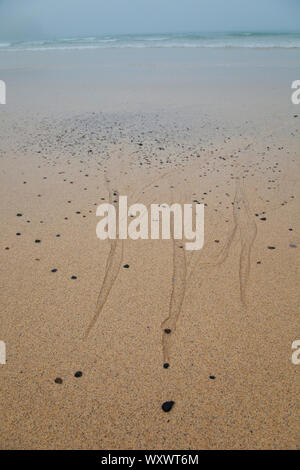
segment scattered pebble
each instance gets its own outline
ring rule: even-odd
[[[164,363],[163,367],[166,369],[170,368],[169,367],[169,363]]]
[[[54,381],[56,382],[54,383],[61,384],[63,383],[63,380],[61,378],[57,377]]]
[[[75,371],[74,377],[78,378],[82,377],[83,373],[81,371],[77,371],[76,373]]]
[[[292,248],[296,248],[298,246],[294,243],[291,243],[289,246]]]
[[[129,268],[129,265],[127,264],[126,263],[123,267],[127,269]]]
[[[168,328],[163,331],[167,334],[170,334],[171,333],[171,329]]]
[[[165,412],[170,412],[172,408],[175,403],[174,401],[166,401],[168,402],[164,402],[162,406],[162,410]]]

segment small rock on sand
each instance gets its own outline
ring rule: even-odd
[[[164,402],[162,406],[162,410],[165,412],[170,412],[172,408],[175,403],[174,401],[166,401],[168,402]]]

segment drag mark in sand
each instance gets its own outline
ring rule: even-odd
[[[239,279],[240,299],[242,304],[246,307],[246,290],[249,279],[251,260],[251,250],[256,237],[257,231],[256,224],[250,213],[247,200],[243,188],[238,178],[236,185],[236,190],[233,205],[233,227],[228,237],[224,246],[218,255],[215,261],[203,263],[200,264],[200,269],[206,269],[218,267],[225,262],[228,257],[235,236],[239,232],[241,248],[239,258]],[[172,340],[172,334],[175,332],[178,319],[181,312],[186,291],[194,274],[195,268],[199,263],[190,265],[190,274],[187,275],[186,255],[181,242],[173,239],[173,278],[172,289],[169,307],[169,315],[163,322],[161,326],[163,330],[162,342],[164,367],[168,369],[170,360],[170,348]],[[202,255],[198,254],[197,260]]]
[[[84,335],[84,339],[87,339],[92,329],[95,325],[100,315],[107,300],[111,290],[118,276],[121,266],[123,258],[123,240],[119,240],[118,237],[115,239],[110,239],[110,251],[107,259],[104,279],[99,293],[96,307],[96,311]],[[117,191],[112,191],[109,187],[108,181],[106,180],[108,186],[109,194],[109,202],[114,204],[116,208],[116,213],[118,219],[119,216],[119,195]]]
[[[185,251],[182,246],[182,241],[173,239],[173,267],[172,290],[170,300],[168,317],[163,322],[161,326],[163,330],[162,342],[164,362],[165,365],[169,364],[170,348],[172,337],[176,329],[176,325],[181,311],[186,289],[186,258]]]
[[[188,280],[190,281],[194,274],[195,269],[198,265],[201,268],[213,268],[219,266],[225,262],[229,255],[230,248],[238,231],[241,245],[241,249],[239,257],[239,280],[240,298],[243,305],[246,306],[246,289],[249,278],[250,270],[250,259],[252,247],[257,233],[257,229],[256,224],[249,210],[248,203],[244,190],[239,179],[237,178],[235,195],[233,203],[233,227],[224,246],[218,255],[215,261],[204,263],[196,263],[192,268]],[[198,259],[201,255],[201,254],[198,255]]]
[[[123,261],[124,245],[124,240],[119,240],[118,233],[116,239],[110,239],[110,251],[107,259],[104,278],[98,297],[95,314],[89,324],[83,338],[85,340],[87,339],[91,331],[97,322],[99,318],[113,286],[117,278]],[[114,204],[116,211],[116,217],[119,221],[119,192],[115,190],[111,190],[108,178],[106,177],[106,183],[109,194],[109,203]],[[170,174],[162,174],[161,178],[157,178],[152,181],[138,193],[136,197],[138,198],[159,179],[164,178]]]
[[[257,227],[254,219],[251,217],[246,196],[245,195],[244,190],[239,180],[238,179],[234,205],[234,217],[240,233],[241,251],[240,250],[239,269],[240,291],[240,298],[243,305],[246,306],[246,290],[249,278],[251,261],[251,250],[257,234]]]

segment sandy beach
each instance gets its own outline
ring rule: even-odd
[[[299,338],[299,287],[300,107],[291,103],[291,83],[300,77],[300,50],[184,49],[149,49],[0,52],[0,77],[7,83],[7,104],[0,107],[1,249],[0,275],[1,293],[0,340],[6,341],[7,364],[0,366],[0,449],[300,449],[299,403],[299,367],[291,363],[292,343]],[[100,241],[96,236],[96,208],[100,203],[116,201],[120,195],[127,195],[130,204],[205,203],[205,240],[203,250],[192,252],[182,249],[182,243],[174,240],[132,240]],[[160,407],[167,401],[175,402],[171,411],[165,414]]]

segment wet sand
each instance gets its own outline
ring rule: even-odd
[[[299,338],[299,131],[300,109],[290,103],[291,83],[300,76],[298,51],[145,51],[125,51],[0,53],[0,78],[7,81],[8,104],[0,108],[1,138],[1,300],[0,337],[7,345],[7,364],[0,366],[1,449],[299,449],[299,367],[291,364],[292,342]],[[96,236],[96,208],[100,203],[118,201],[119,195],[128,195],[128,203],[205,203],[205,244],[200,252],[185,252],[181,242],[149,240],[99,241]],[[161,410],[164,402],[174,402],[170,412]]]

